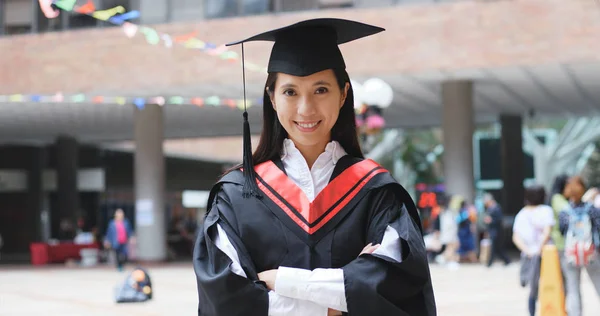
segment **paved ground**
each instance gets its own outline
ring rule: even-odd
[[[107,267],[86,269],[78,268],[66,268],[61,266],[37,268],[27,267],[8,268],[0,266],[0,315],[5,316],[46,315],[75,316],[113,315],[140,316],[175,315],[180,316],[195,315],[196,305],[196,291],[194,274],[191,265],[171,265],[162,267],[151,268],[151,273],[155,287],[155,299],[149,303],[118,305],[113,302],[113,287],[124,279],[125,275]],[[526,315],[526,304],[527,290],[518,286],[518,267],[514,264],[508,267],[496,266],[490,269],[479,266],[463,266],[458,270],[452,271],[436,266],[432,266],[432,274],[440,316],[513,316]],[[583,280],[583,292],[586,310],[584,316],[598,315],[600,308],[600,300],[595,293],[586,274]]]

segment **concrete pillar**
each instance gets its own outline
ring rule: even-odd
[[[35,147],[30,149],[30,162],[27,177],[28,188],[27,192],[28,212],[30,214],[31,224],[31,241],[42,241],[44,238],[42,222],[42,211],[44,207],[45,194],[43,188],[42,176],[46,163],[46,151],[44,147]]]
[[[163,109],[160,105],[150,104],[141,109],[135,107],[134,130],[134,136],[136,148],[134,160],[134,169],[136,208],[136,216],[135,221],[138,250],[137,257],[143,261],[164,261],[167,257],[165,212],[165,161],[163,153],[163,140],[164,136],[163,117]]]
[[[473,133],[474,129],[473,114],[473,91],[472,82],[468,81],[450,81],[442,83],[443,116],[443,124],[442,122],[444,151],[443,155],[444,173],[445,182],[447,193],[451,195],[455,194],[459,194],[466,198],[468,203],[473,203],[475,191],[474,181],[473,150]]]
[[[55,226],[63,219],[68,219],[74,224],[76,219],[76,215],[79,211],[79,197],[77,177],[78,171],[78,147],[77,142],[74,138],[66,136],[59,136],[56,141],[55,148],[55,157],[57,184],[58,210],[52,214],[53,232],[59,232],[59,228]]]
[[[503,183],[501,204],[505,215],[516,215],[523,206],[524,196],[524,187],[523,183],[525,178],[524,165],[525,156],[523,150],[522,123],[522,117],[515,115],[500,115],[501,133],[501,154],[502,176]]]

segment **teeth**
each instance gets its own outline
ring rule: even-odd
[[[314,127],[319,123],[317,122],[308,124],[302,123],[297,123],[300,127],[305,128],[312,128]]]

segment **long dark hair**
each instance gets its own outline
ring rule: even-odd
[[[272,104],[271,99],[267,91],[273,91],[277,78],[277,73],[269,73],[265,86],[263,101],[263,126],[258,146],[252,156],[254,165],[256,165],[277,158],[281,154],[284,139],[288,136],[286,131],[280,123]],[[350,86],[344,103],[340,110],[338,118],[331,131],[331,140],[337,141],[351,157],[364,158],[358,139],[355,119],[353,89]],[[343,90],[346,83],[350,83],[349,75],[344,69],[333,69],[336,78],[339,86]]]

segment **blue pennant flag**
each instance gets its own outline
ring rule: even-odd
[[[135,10],[133,11],[128,12],[118,15],[116,15],[110,18],[109,19],[108,21],[114,24],[121,25],[126,21],[128,20],[135,19],[140,17],[140,12]]]
[[[141,110],[144,109],[145,105],[145,100],[142,98],[135,98],[133,102],[136,107]]]

